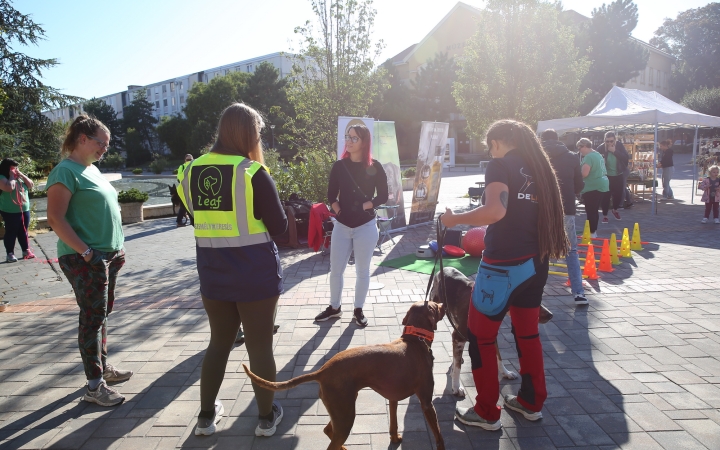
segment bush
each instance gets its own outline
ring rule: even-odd
[[[402,172],[402,177],[405,178],[414,178],[416,174],[416,169],[415,167],[411,167]]]
[[[157,174],[161,174],[166,168],[168,164],[167,160],[163,158],[159,158],[154,160],[154,161],[150,163],[149,168],[153,173]]]
[[[143,203],[147,201],[149,197],[148,193],[139,190],[135,188],[132,188],[126,191],[122,190],[118,193],[118,203],[135,203],[139,202]]]
[[[47,197],[47,190],[40,190],[34,187],[34,188],[30,190],[28,194],[30,199],[37,198],[43,198]]]
[[[326,200],[329,174],[335,160],[334,154],[320,150],[310,150],[301,152],[296,160],[286,163],[281,160],[277,151],[269,150],[265,152],[265,161],[276,184],[280,198],[286,201],[293,193],[314,203],[324,203]]]
[[[105,156],[104,161],[105,165],[109,168],[117,170],[123,166],[125,159],[118,153],[110,153]]]
[[[172,173],[173,175],[177,175],[178,173],[178,169],[174,169]]]
[[[681,102],[682,105],[697,112],[714,116],[720,116],[720,88],[709,89],[707,88],[702,88],[689,93],[684,96]]]
[[[136,175],[139,175],[143,173],[143,169],[141,168],[136,168],[132,170],[132,173]]]

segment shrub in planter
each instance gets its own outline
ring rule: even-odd
[[[136,175],[139,175],[143,173],[143,169],[141,168],[136,168],[132,170],[132,173]]]
[[[118,203],[142,203],[146,202],[149,198],[149,194],[141,191],[135,188],[132,188],[126,191],[122,189],[118,194]]]
[[[415,167],[411,167],[407,169],[402,173],[403,178],[414,178],[416,174],[416,169]]]
[[[149,168],[153,173],[157,174],[161,174],[165,169],[167,165],[167,161],[163,158],[159,158],[150,163]]]

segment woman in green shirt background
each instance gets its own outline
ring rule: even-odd
[[[18,170],[18,164],[14,159],[6,158],[0,162],[0,214],[3,220],[5,229],[4,242],[7,254],[7,263],[18,262],[14,252],[16,239],[20,245],[24,259],[36,258],[29,247],[28,230],[30,219],[30,206],[28,192],[34,185],[32,181]]]
[[[93,163],[100,160],[108,149],[110,138],[109,129],[97,119],[80,114],[69,127],[62,148],[65,158],[51,172],[48,179],[48,222],[59,238],[57,248],[60,266],[74,290],[77,302],[81,310],[78,342],[88,385],[83,400],[105,406],[119,405],[126,398],[114,389],[107,386],[106,382],[121,382],[130,378],[134,372],[121,370],[109,364],[107,346],[107,317],[112,312],[115,296],[114,291],[118,273],[125,261],[123,247],[124,241],[117,192]]]
[[[585,185],[581,192],[592,237],[597,237],[596,233],[599,220],[598,207],[602,208],[604,218],[602,222],[607,223],[607,217],[610,199],[609,192],[609,181],[607,175],[605,161],[601,154],[592,149],[592,144],[590,140],[583,138],[578,141],[576,146],[582,157],[581,164],[581,172],[583,176]]]

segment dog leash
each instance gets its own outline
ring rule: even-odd
[[[425,304],[427,307],[428,301],[428,297],[432,287],[435,273],[435,269],[439,262],[440,267],[439,272],[441,275],[439,278],[438,294],[442,303],[446,305],[446,315],[453,328],[463,340],[467,341],[467,339],[458,329],[452,318],[450,311],[447,294],[446,293],[444,272],[443,255],[442,257],[446,229],[442,224],[441,220],[442,214],[440,214],[436,221],[436,237],[438,246],[438,250],[435,255],[434,263],[427,286],[425,296]]]

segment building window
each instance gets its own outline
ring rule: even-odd
[[[645,83],[645,75],[646,69],[644,69],[640,74],[640,84],[644,85]]]
[[[185,103],[185,99],[184,95],[180,95],[180,102],[181,104]]]
[[[252,64],[248,64],[247,67],[247,72],[252,72],[253,70],[253,66]]]
[[[173,92],[175,91],[175,84],[176,83],[172,82],[170,84],[170,91]]]
[[[175,97],[172,97],[171,100],[171,105],[174,106],[176,105],[176,102]]]
[[[164,99],[163,102],[163,106],[165,107],[169,106],[168,105],[167,99]]]
[[[160,102],[158,101],[156,101],[155,104],[156,109],[159,109],[160,107]]]
[[[653,85],[654,87],[654,69],[650,68],[649,67],[649,72],[648,85],[652,87]]]
[[[216,71],[214,77],[218,77],[222,75],[221,74],[218,70],[217,73]]]
[[[178,84],[179,86],[179,90],[183,90],[183,83],[181,80]]]
[[[167,87],[164,83],[162,86],[162,92],[165,93],[167,92]]]

